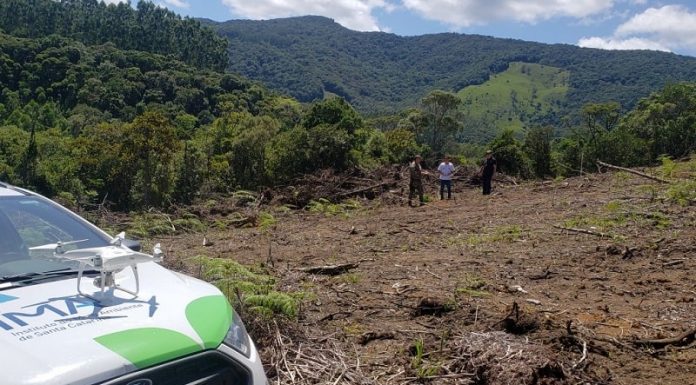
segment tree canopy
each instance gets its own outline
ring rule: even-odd
[[[188,18],[183,19],[174,13],[149,1],[139,1],[134,10],[129,1],[110,4],[97,0],[2,0],[0,4],[0,28],[7,33],[18,37],[35,38],[44,37],[55,34],[73,39],[88,45],[104,44],[108,42],[123,50],[135,50],[168,55],[197,67],[221,70],[227,65],[226,40],[218,36],[210,29],[203,27],[198,21]]]

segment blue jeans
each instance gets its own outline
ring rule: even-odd
[[[446,186],[447,190],[448,199],[451,199],[451,180],[440,180],[440,195],[441,199],[444,199],[444,190]]]

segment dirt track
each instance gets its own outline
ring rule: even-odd
[[[445,378],[437,368],[449,360],[443,347],[471,331],[485,333],[502,329],[514,303],[519,304],[522,320],[532,326],[519,332],[530,341],[550,347],[560,360],[578,365],[593,383],[629,384],[696,384],[696,346],[661,348],[634,345],[636,339],[671,337],[696,328],[696,210],[658,199],[666,187],[633,175],[611,173],[561,181],[496,186],[494,196],[482,197],[478,189],[455,185],[455,200],[437,201],[415,208],[372,201],[343,217],[304,212],[275,213],[278,222],[272,233],[273,273],[285,281],[287,289],[310,292],[298,322],[314,337],[333,340],[361,363],[360,372],[380,383],[405,383],[416,377],[411,350],[415,341],[423,338],[433,383],[476,383],[472,378]],[[201,234],[162,240],[163,244],[182,246],[187,254],[231,258],[248,265],[268,262],[268,238],[257,228],[209,232],[206,236],[214,245],[201,247]],[[332,276],[297,273],[300,268],[348,263],[360,264],[348,273]],[[425,297],[445,308],[430,314],[418,306]],[[563,344],[569,320],[571,331],[580,337],[575,344]],[[564,231],[553,225],[588,230],[605,236]],[[584,360],[580,340],[590,347]],[[386,339],[365,340],[378,335]]]

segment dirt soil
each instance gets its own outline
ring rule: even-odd
[[[367,380],[379,384],[418,382],[493,384],[492,362],[464,365],[455,372],[457,342],[476,336],[488,338],[501,332],[548,351],[548,361],[561,364],[560,374],[543,375],[549,368],[538,369],[532,380],[507,383],[554,383],[553,378],[568,378],[568,383],[645,384],[677,385],[696,384],[696,342],[663,346],[635,344],[636,340],[672,337],[696,329],[696,206],[683,206],[661,199],[666,187],[650,180],[625,173],[607,173],[563,180],[494,186],[493,196],[482,196],[478,188],[456,184],[453,200],[435,200],[419,208],[384,200],[363,201],[359,209],[336,215],[304,211],[273,212],[278,221],[268,237],[260,228],[210,230],[205,234],[207,246],[203,246],[203,233],[158,239],[169,251],[170,262],[193,254],[234,259],[246,265],[269,265],[269,237],[271,241],[272,274],[280,278],[284,290],[308,292],[297,321],[308,337],[300,343],[307,347],[330,340],[343,349]],[[303,273],[302,268],[348,263],[358,266],[337,276]],[[511,359],[510,354],[491,359],[498,366]],[[458,351],[460,361],[477,353]],[[564,230],[559,227],[587,230],[593,234]],[[429,196],[436,196],[433,180]]]

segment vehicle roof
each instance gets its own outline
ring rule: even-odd
[[[3,182],[0,182],[0,197],[9,196],[26,196],[31,195],[28,191],[24,190]]]

